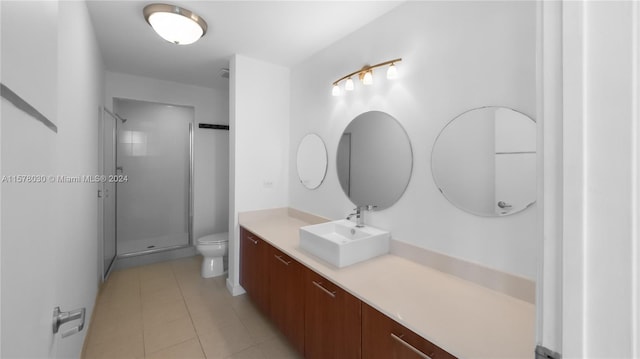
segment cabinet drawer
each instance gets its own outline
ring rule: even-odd
[[[363,302],[362,306],[363,350],[363,357],[369,359],[454,359],[455,357],[424,338],[415,333]]]

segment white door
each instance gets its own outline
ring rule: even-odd
[[[56,259],[54,255],[56,243],[50,239],[57,230],[58,197],[55,183],[34,183],[35,177],[28,178],[21,175],[46,176],[55,175],[57,134],[30,115],[19,109],[3,98],[0,103],[1,109],[1,176],[6,180],[2,182],[1,221],[1,346],[0,358],[42,358],[55,356],[57,340],[52,331],[52,321],[53,309],[56,304]],[[57,19],[58,3],[50,1],[34,2],[12,1],[1,1],[1,69],[0,81],[46,117],[55,122],[57,111]]]
[[[30,183],[22,182],[21,175],[41,174],[48,175],[54,173],[53,167],[55,155],[55,133],[3,99],[2,104],[2,175],[5,180],[2,184],[2,257],[1,263],[2,307],[2,357],[48,357],[54,340],[51,326],[52,314],[56,297],[55,289],[56,281],[51,269],[55,267],[55,244],[51,239],[51,235],[56,229],[56,204],[55,183]]]

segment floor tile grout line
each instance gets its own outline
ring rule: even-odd
[[[142,340],[142,346],[144,357],[148,356],[147,355],[146,351],[145,334],[145,326],[144,315],[142,305],[142,279],[140,274],[140,270],[138,267],[135,271],[138,279],[138,294],[140,299],[139,306],[139,314],[141,322],[141,326],[142,334],[141,332]]]
[[[183,344],[195,338],[189,338],[174,344],[170,346],[156,350],[148,354],[145,354],[145,357],[149,355],[152,355],[172,348]]]
[[[238,319],[238,323],[246,332],[250,333],[248,328],[238,314],[238,313],[232,305],[231,309],[234,313]],[[242,349],[227,356],[226,359],[230,358],[239,353],[250,348],[256,347],[262,343],[257,342],[255,338],[251,338],[255,341],[251,346]],[[201,341],[199,334],[196,329],[196,335],[200,344],[202,352],[206,355],[204,348]],[[195,330],[195,322],[193,321],[192,312],[187,305],[187,309],[190,317]],[[182,288],[183,287],[179,286],[182,294],[185,301],[186,306],[186,298],[184,297],[184,293],[182,293]],[[214,283],[214,285],[218,285]],[[174,274],[175,276],[175,271]]]
[[[178,285],[183,302],[187,310],[188,316],[189,314],[189,319],[193,328],[196,338],[200,347],[201,352],[206,359],[206,354],[198,333],[192,315],[191,311],[188,306],[186,302],[186,299],[183,292],[182,286],[181,286],[179,281],[178,281],[173,265],[172,267],[172,272],[176,281]]]
[[[156,350],[147,354],[146,345],[144,349],[145,355],[145,357],[161,351],[166,350],[175,346],[180,345],[194,338],[188,338],[180,342],[174,344],[168,347]],[[188,313],[188,309],[185,302],[184,297],[178,283],[177,278],[173,269],[173,265],[170,265],[171,273],[175,282],[176,282],[176,285],[180,291],[181,296],[182,300],[182,304],[184,305],[187,310],[187,314]],[[194,332],[197,336],[193,322],[190,316],[189,315],[189,319],[192,325]],[[140,283],[140,288],[142,287],[142,283]],[[144,327],[144,318],[143,320],[143,329]],[[144,337],[144,329],[143,331],[143,339]],[[176,321],[181,319],[176,319],[178,320],[173,320]],[[142,304],[142,299],[141,301],[141,306]]]

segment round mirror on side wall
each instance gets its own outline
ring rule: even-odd
[[[321,185],[326,175],[328,159],[326,147],[322,139],[316,134],[310,133],[303,138],[298,147],[297,154],[297,170],[300,181],[307,189],[316,189]]]
[[[336,164],[339,181],[344,192],[356,206],[375,205],[378,210],[387,208],[397,202],[407,188],[412,172],[413,157],[410,141],[406,132],[399,122],[389,114],[378,111],[370,111],[361,114],[352,120],[343,132],[338,145]]]
[[[536,201],[536,126],[533,119],[517,111],[503,107],[484,107],[465,112],[448,123],[436,139],[432,152],[431,163],[433,179],[441,192],[455,206],[470,213],[482,216],[503,216],[517,213],[531,206]]]

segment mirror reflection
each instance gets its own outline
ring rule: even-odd
[[[411,145],[407,133],[397,120],[389,114],[378,111],[370,111],[359,115],[353,119],[343,132],[338,145],[336,164],[340,184],[345,193],[356,206],[373,205],[380,209],[388,208],[396,202],[403,194],[409,182],[411,176],[413,160]]]
[[[536,127],[533,119],[517,111],[503,107],[484,107],[465,112],[448,123],[437,138],[432,151],[432,172],[435,183],[446,198],[457,207],[471,213],[482,216],[503,216],[520,212],[534,203],[536,198]]]
[[[316,189],[321,185],[325,177],[327,168],[327,154],[326,147],[322,139],[318,135],[310,133],[306,135],[299,144],[297,154],[297,170],[300,181],[307,189]]]

